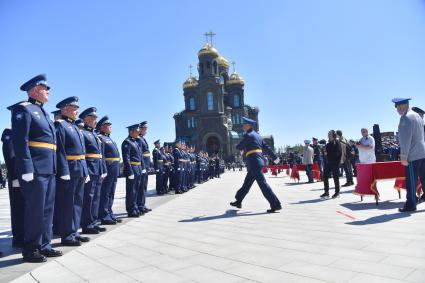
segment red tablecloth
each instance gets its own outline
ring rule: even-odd
[[[268,165],[263,167],[263,173],[267,173],[269,169],[271,170],[272,174],[272,175],[277,176],[278,174],[278,170],[285,170],[286,168],[286,174],[289,175],[290,166],[287,164],[280,164],[276,165]]]
[[[300,171],[306,171],[306,165],[304,164],[294,164],[292,170],[291,174],[291,178],[298,180],[300,179],[299,172]],[[313,178],[316,180],[321,181],[320,170],[318,163],[314,163],[312,167]]]
[[[405,181],[405,167],[398,161],[393,161],[391,162],[361,163],[356,164],[357,172],[357,184],[355,188],[355,194],[362,195],[374,195],[379,197],[379,192],[377,188],[377,181],[387,179],[396,179],[394,187],[398,190],[406,188]],[[421,188],[420,184],[418,182],[418,192],[420,192]]]

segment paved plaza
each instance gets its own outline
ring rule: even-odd
[[[340,198],[333,200],[320,200],[318,196],[322,193],[322,183],[306,184],[306,177],[302,176],[300,183],[296,183],[284,175],[276,177],[267,174],[267,179],[283,204],[281,213],[265,214],[268,205],[255,183],[239,211],[229,206],[236,190],[242,183],[246,172],[229,171],[220,178],[199,186],[188,193],[177,196],[158,197],[152,196],[147,200],[155,210],[141,218],[129,220],[78,248],[68,249],[64,256],[39,265],[22,263],[18,251],[0,260],[0,281],[29,282],[149,282],[171,283],[176,282],[380,282],[422,282],[425,275],[425,204],[419,205],[416,213],[402,214],[397,211],[403,202],[392,187],[393,181],[378,182],[382,200],[377,207],[372,197],[366,197],[362,203],[359,197],[353,194],[354,187],[344,188]],[[0,192],[1,198],[1,228],[8,231],[6,190]],[[123,213],[124,184],[121,179],[117,199],[117,213]],[[2,232],[1,250],[5,248],[7,232]]]

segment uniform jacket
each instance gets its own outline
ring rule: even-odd
[[[109,134],[102,133],[98,135],[98,136],[102,143],[104,150],[104,163],[105,161],[108,176],[113,177],[117,177],[119,176],[120,166],[120,155],[118,147],[116,143],[110,138]],[[119,159],[117,160],[107,160],[112,158],[115,159]]]
[[[86,160],[82,159],[78,160],[67,160],[67,156],[75,156],[79,155],[84,157],[86,153],[85,151],[84,138],[81,132],[71,119],[63,116],[63,119],[58,119],[55,123],[57,139],[57,176],[61,177],[62,176],[70,175],[72,177],[86,177],[88,174],[88,170]]]
[[[56,174],[56,151],[50,148],[38,146],[30,146],[30,143],[42,143],[45,145],[56,145],[56,137],[54,125],[50,118],[48,113],[44,109],[42,103],[31,98],[26,102],[21,103],[13,108],[12,113],[12,133],[13,147],[15,152],[16,158],[20,162],[16,162],[16,169],[18,176],[29,173],[44,174]]]
[[[425,158],[425,145],[424,138],[423,121],[421,117],[416,112],[409,110],[406,114],[401,116],[398,128],[398,135],[400,146],[400,160],[406,160],[409,162]]]
[[[122,146],[122,156],[124,167],[124,176],[128,177],[132,175],[142,175],[142,154],[141,149],[136,139],[129,137],[123,141]]]
[[[86,160],[88,169],[90,175],[101,175],[106,172],[106,164],[104,163],[103,154],[104,151],[103,146],[100,140],[97,136],[93,131],[93,128],[86,126],[82,132],[84,137],[84,141],[86,150]],[[103,156],[100,158],[95,158],[89,157],[89,154],[97,154]]]
[[[151,155],[149,149],[148,143],[146,141],[144,137],[140,136],[138,139],[138,142],[140,146],[142,152],[143,160],[143,164],[141,165],[145,166],[142,168],[148,170],[151,168],[151,161],[150,157]]]
[[[258,133],[251,129],[243,135],[243,139],[241,141],[236,147],[239,150],[243,150],[246,157],[247,167],[248,170],[262,168],[265,164],[264,158],[262,152],[256,152],[249,154],[248,153],[253,150],[261,150],[270,156],[274,161],[277,157],[273,150],[266,144]]]
[[[152,152],[153,160],[153,165],[155,170],[163,170],[164,160],[163,156],[159,149],[155,148],[154,148]]]
[[[179,171],[183,168],[182,163],[183,165],[182,159],[183,161],[182,151],[180,149],[176,148],[174,148],[172,154],[173,152],[174,164],[174,169]]]

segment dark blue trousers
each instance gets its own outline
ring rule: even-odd
[[[416,208],[417,201],[416,194],[417,183],[418,177],[421,181],[423,189],[424,188],[425,180],[425,159],[421,159],[410,162],[408,166],[406,166],[406,199],[405,208]]]
[[[266,198],[269,203],[271,208],[276,208],[282,205],[268,184],[260,168],[255,168],[249,169],[242,186],[237,192],[235,197],[236,201],[242,203],[243,200],[248,193],[255,180],[262,191],[264,197]]]
[[[57,221],[60,235],[62,240],[73,240],[78,234],[78,230],[80,226],[83,206],[84,186],[85,177],[72,177],[71,180],[65,180],[57,179],[56,202],[55,207],[57,214]]]
[[[55,175],[51,174],[46,175],[44,174],[34,174],[34,180],[27,182],[19,180],[22,187],[25,200],[24,233],[24,246],[23,253],[30,252],[37,250],[47,250],[51,249],[52,226],[55,195],[55,186],[56,184]]]
[[[312,167],[312,164],[306,164],[306,173],[308,177],[308,181],[311,182],[315,181],[313,179]]]
[[[181,168],[179,171],[178,168],[175,168],[174,173],[174,186],[175,192],[177,192],[181,191],[181,185],[182,173]]]
[[[20,187],[13,187],[9,186],[10,213],[11,213],[11,225],[13,238],[13,242],[17,244],[24,244],[24,221],[25,205],[25,201],[22,188]]]
[[[156,172],[156,190],[157,194],[163,193],[164,192],[163,187],[163,172],[162,170],[158,170],[160,171]]]
[[[111,176],[108,174],[104,180],[103,179],[100,197],[99,214],[99,219],[103,221],[108,220],[113,220],[113,216],[112,207],[114,199],[115,191],[117,183],[117,176]]]
[[[81,226],[83,229],[92,228],[96,225],[96,216],[98,212],[98,204],[100,193],[99,184],[100,180],[100,175],[90,175],[90,181],[84,185],[84,192],[83,207],[81,221]],[[95,215],[94,213],[94,204],[95,206],[97,201],[97,210]]]
[[[127,176],[126,181],[126,210],[128,214],[137,214],[139,211],[137,205],[137,192],[140,188],[141,187],[140,182],[141,184],[142,175],[134,175],[134,179],[129,179]]]
[[[139,211],[143,211],[144,207],[145,209],[146,199],[147,189],[148,181],[148,177],[149,177],[148,173],[145,173],[141,175],[141,179],[140,184],[137,189],[136,194],[136,198],[137,208]]]

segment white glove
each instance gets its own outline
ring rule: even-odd
[[[70,180],[70,175],[65,175],[63,176],[59,177],[63,180]]]
[[[176,169],[179,171],[182,169],[178,168]]]
[[[134,179],[134,175],[130,175],[129,177],[128,175],[128,179],[133,180]]]
[[[280,158],[278,157],[274,160],[274,164],[278,164],[280,162]]]
[[[142,172],[142,174],[146,174],[147,170],[146,172],[146,169],[143,169]]]
[[[20,187],[20,185],[18,179],[16,179],[12,181],[12,187],[16,187],[14,188],[19,187]]]
[[[155,172],[159,172],[159,170],[155,170]]]
[[[31,182],[34,178],[33,173],[25,173],[27,174],[23,174],[21,178],[26,182]]]
[[[101,177],[102,179],[106,177],[107,175],[107,173],[105,173],[101,175]]]
[[[85,183],[88,183],[90,181],[90,177],[88,174],[85,180]]]

